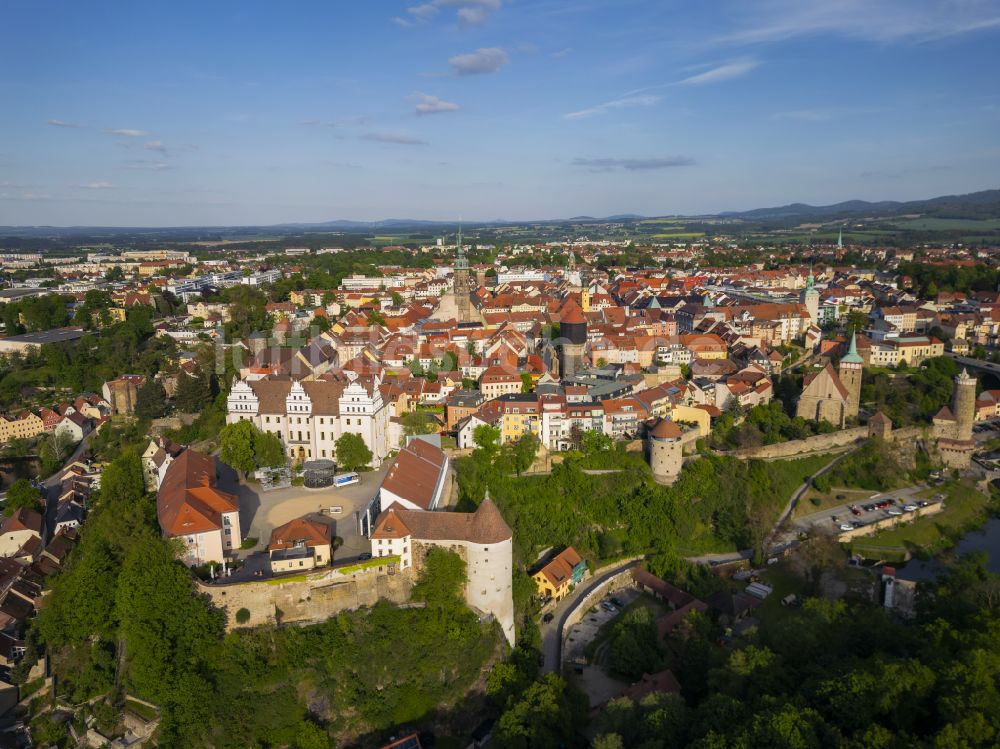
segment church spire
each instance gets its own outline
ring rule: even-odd
[[[843,249],[843,231],[842,227],[839,229],[837,245],[838,249]]]
[[[468,270],[469,266],[468,261],[464,253],[462,242],[462,224],[460,219],[458,228],[457,249],[455,263],[455,270]]]
[[[863,364],[863,359],[859,354],[857,349],[856,332],[852,332],[848,353],[841,359],[841,363]]]

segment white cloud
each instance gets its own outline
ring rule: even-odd
[[[109,129],[105,130],[106,133],[119,136],[128,137],[142,137],[150,134],[146,131],[137,129],[125,128],[116,128],[114,129]]]
[[[75,129],[82,127],[79,124],[71,122],[64,121],[56,119],[51,119],[46,122],[51,126],[62,128],[68,128]]]
[[[510,61],[504,48],[492,47],[494,48],[479,48],[475,52],[449,57],[449,63],[458,75],[470,75],[496,72]]]
[[[467,27],[482,24],[496,11],[502,7],[504,0],[431,0],[423,3],[408,7],[407,11],[415,20],[410,20],[396,16],[391,19],[396,24],[402,26],[412,26],[415,22],[426,23],[438,16],[442,8],[452,7],[457,8],[456,17],[460,26]]]
[[[800,0],[767,0],[763,2],[733,5],[736,11],[732,16],[740,23],[740,11],[745,14],[741,28],[719,36],[716,41],[736,44],[772,42],[805,35],[832,34],[871,42],[926,41],[1000,28],[1000,10],[995,2],[979,1],[932,0],[917,3],[910,0],[840,0],[822,3],[807,3]]]
[[[165,154],[167,153],[167,150],[163,143],[159,140],[152,140],[154,141],[149,141],[144,144],[144,147],[146,150],[155,151]]]
[[[438,97],[420,92],[416,92],[417,103],[414,110],[417,115],[423,115],[456,111],[462,108],[456,103],[443,100]]]
[[[373,132],[361,135],[361,139],[390,144],[405,145],[427,145],[427,141],[415,137],[402,134],[392,133]]]
[[[114,185],[112,183],[105,181],[96,181],[88,183],[72,186],[78,188],[90,190],[98,190],[113,189]]]
[[[655,105],[661,101],[662,97],[658,95],[645,94],[647,95],[628,96],[607,102],[585,109],[565,114],[564,119],[576,120],[608,114],[609,110],[623,108]]]
[[[171,168],[169,164],[157,161],[141,160],[133,160],[126,163],[126,168],[134,170],[151,171],[164,171]]]
[[[575,158],[572,163],[576,166],[586,167],[593,171],[611,171],[620,170],[631,171],[654,170],[695,165],[696,161],[692,157],[678,155],[669,157],[624,159],[618,158]]]
[[[460,8],[456,13],[461,24],[466,25],[477,25],[486,21],[489,16],[489,11],[481,7],[468,7]]]
[[[560,50],[550,53],[549,57],[557,59],[564,57],[570,54],[574,51],[572,47],[567,47]]]
[[[722,64],[700,73],[690,76],[677,82],[681,85],[702,85],[722,82],[743,76],[755,69],[760,65],[759,61],[747,58],[733,61]]]
[[[419,20],[425,21],[429,20],[438,14],[439,10],[438,6],[434,3],[427,3],[416,6],[408,7],[407,11]]]

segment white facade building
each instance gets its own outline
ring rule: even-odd
[[[360,435],[373,454],[373,466],[379,466],[390,450],[389,433],[390,409],[381,396],[378,377],[363,382],[352,373],[347,373],[349,383],[324,375],[312,381],[299,381],[284,377],[269,377],[252,381],[236,381],[227,400],[227,424],[248,418],[258,429],[279,435],[290,460],[331,459],[335,457],[335,442],[342,434],[350,432]]]

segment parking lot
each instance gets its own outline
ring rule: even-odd
[[[836,533],[845,532],[893,517],[903,518],[912,514],[915,509],[940,500],[943,496],[934,500],[924,500],[916,495],[928,488],[924,486],[914,486],[899,490],[882,493],[873,493],[866,499],[860,499],[802,517],[795,520],[792,524],[798,532],[808,532],[813,530]]]
[[[369,541],[359,535],[356,514],[364,508],[375,494],[389,467],[388,462],[378,470],[362,473],[360,483],[344,487],[315,490],[294,486],[262,493],[256,484],[240,484],[239,491],[241,512],[240,519],[244,538],[251,537],[259,540],[254,550],[242,552],[246,555],[264,551],[274,528],[300,516],[340,507],[340,513],[326,513],[335,523],[334,534],[343,540],[343,545],[334,553],[337,561],[350,559],[370,551]]]
[[[640,594],[638,589],[629,587],[616,592],[612,596],[607,596],[584,615],[579,622],[571,627],[567,633],[564,657],[564,662],[572,662],[575,658],[582,657],[588,644],[594,640],[603,626],[614,619],[620,614],[621,608],[610,603],[610,597],[618,599],[624,607],[633,602]],[[606,603],[611,604],[606,608],[602,605]]]

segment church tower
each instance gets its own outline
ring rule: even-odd
[[[457,251],[454,265],[453,282],[453,289],[457,310],[458,323],[467,323],[473,321],[472,316],[469,277],[469,265],[462,246],[462,240],[461,225],[459,225]]]
[[[810,322],[815,325],[819,325],[818,313],[819,307],[819,292],[816,290],[814,276],[811,268],[810,270],[805,289],[800,293],[800,301],[807,309],[811,319]]]
[[[856,333],[852,333],[851,340],[848,353],[841,359],[839,364],[838,375],[842,383],[848,392],[848,397],[844,414],[845,420],[858,417],[860,402],[861,389],[864,360],[857,352]]]

